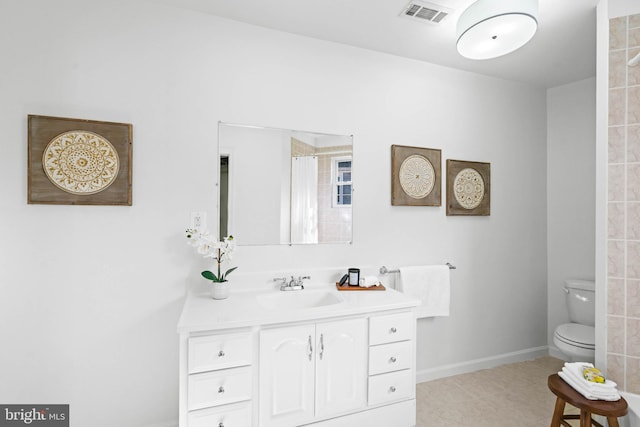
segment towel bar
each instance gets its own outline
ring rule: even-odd
[[[382,266],[379,271],[379,273],[383,275],[386,274],[398,273],[401,271],[398,269],[389,270],[386,266]],[[448,269],[452,270],[456,269],[456,267],[450,263],[448,262],[445,264],[450,268]]]

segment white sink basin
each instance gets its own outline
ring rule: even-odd
[[[344,301],[342,298],[334,293],[326,291],[320,291],[301,290],[297,291],[281,291],[257,296],[258,303],[265,308],[272,310],[289,310],[315,308],[338,304]]]

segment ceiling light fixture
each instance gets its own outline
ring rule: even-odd
[[[537,29],[537,22],[538,0],[477,0],[462,13],[457,23],[457,50],[464,57],[477,60],[495,58],[513,52],[531,40]]]

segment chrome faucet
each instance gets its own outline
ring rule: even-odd
[[[306,279],[310,279],[310,276],[298,276],[298,278],[291,276],[289,283],[285,277],[279,278],[274,278],[273,281],[282,281],[280,288],[281,292],[282,291],[303,290],[304,288],[303,281]]]

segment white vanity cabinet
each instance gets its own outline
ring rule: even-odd
[[[228,300],[214,301],[206,294],[188,295],[178,326],[180,336],[179,427],[297,427],[302,426],[325,427],[413,427],[416,421],[415,386],[415,340],[416,322],[413,310],[418,301],[392,290],[384,292],[343,292],[336,296],[342,303],[315,309],[267,309],[256,302],[262,294],[248,293],[232,294]]]
[[[367,377],[367,318],[358,318],[316,324],[263,330],[260,334],[260,427],[299,425],[312,421],[316,418],[324,418],[366,407]]]

